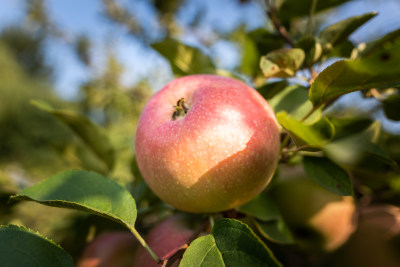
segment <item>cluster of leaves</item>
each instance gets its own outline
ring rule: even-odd
[[[258,29],[252,32],[239,31],[231,36],[242,48],[242,64],[233,72],[218,69],[211,58],[198,48],[187,45],[172,37],[174,31],[173,22],[169,24],[167,37],[151,46],[167,59],[175,76],[181,76],[199,73],[212,73],[250,80],[275,111],[282,130],[280,169],[290,166],[301,166],[308,178],[335,195],[354,197],[359,211],[365,206],[378,204],[399,205],[399,179],[398,164],[400,157],[397,149],[400,139],[382,130],[379,122],[371,117],[361,117],[349,112],[335,110],[335,103],[343,95],[360,90],[364,98],[374,98],[379,101],[386,116],[393,120],[400,120],[398,111],[400,76],[400,30],[395,31],[373,42],[356,46],[349,41],[349,36],[377,14],[372,13],[351,17],[322,29],[317,35],[311,35],[309,29],[296,39],[290,29],[294,19],[311,14],[308,19],[310,29],[315,15],[327,8],[335,6],[347,1],[305,1],[285,0],[279,4],[266,1],[266,10],[275,30]],[[85,111],[98,109],[105,110],[103,128],[94,123],[84,114],[69,110],[57,109],[42,101],[34,101],[33,105],[53,116],[65,125],[86,147],[80,151],[80,166],[90,171],[64,171],[18,193],[11,199],[34,201],[44,205],[79,210],[114,221],[131,231],[157,262],[161,261],[147,245],[139,233],[146,232],[147,222],[156,215],[157,219],[174,212],[151,193],[141,178],[132,154],[122,160],[118,157],[121,153],[119,143],[126,142],[126,138],[115,142],[112,122],[118,117],[115,113],[124,114],[133,100],[121,93],[118,81],[118,64],[110,57],[109,65],[110,75],[94,79],[83,86],[83,91],[89,100],[83,103]],[[208,235],[195,239],[184,252],[180,266],[278,266],[289,263],[287,248],[297,243],[296,233],[288,226],[279,209],[266,190],[251,202],[230,212],[223,213],[214,217],[228,217],[217,220]],[[4,264],[22,266],[33,260],[45,266],[73,266],[73,259],[62,248],[39,234],[25,228],[10,225],[0,227],[0,259],[7,259]],[[130,31],[136,34],[141,27],[112,1],[104,1],[111,19],[128,26]],[[121,168],[130,173],[127,177],[135,180],[131,186],[122,186],[112,178]],[[172,1],[170,6],[162,1],[155,1],[160,10],[165,10],[163,20],[168,21],[170,13],[177,9],[180,1]],[[85,51],[88,44],[81,38],[77,47],[84,63],[90,62]],[[146,92],[134,90],[140,100],[135,104],[139,106],[147,96]],[[279,170],[270,188],[280,180]],[[319,72],[328,61],[333,59],[334,63]],[[137,119],[138,109],[128,118]]]

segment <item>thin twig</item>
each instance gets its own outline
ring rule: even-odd
[[[278,16],[278,12],[276,8],[273,4],[269,4],[267,8],[266,6],[266,11],[268,16],[271,20],[274,26],[274,27],[278,33],[285,41],[290,47],[294,47],[294,43],[290,36],[289,35],[286,29],[281,23]]]

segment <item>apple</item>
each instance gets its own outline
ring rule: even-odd
[[[375,266],[396,267],[400,266],[399,244],[400,224],[400,208],[389,204],[374,204],[371,206],[362,206],[360,209],[359,222],[356,230],[348,242],[335,253],[334,257],[334,266]]]
[[[302,247],[306,249],[320,251],[332,251],[344,244],[355,229],[355,207],[353,197],[337,195],[328,191],[308,178],[302,169],[290,167],[280,170],[280,176],[278,181],[271,190],[270,194],[276,203],[284,219],[288,224],[293,233],[295,238]]]
[[[192,237],[196,230],[196,223],[191,221],[188,217],[183,214],[171,216],[165,219],[152,228],[145,238],[146,242],[149,246],[160,259],[165,259],[173,254]],[[149,267],[155,266],[153,267],[161,266],[153,260],[148,252],[142,247],[140,247],[135,254],[132,267],[144,266]],[[171,266],[178,266],[178,260]]]
[[[153,96],[146,105],[140,117],[137,128],[135,144],[135,150],[139,169],[148,185],[162,200],[180,210],[196,213],[208,213],[228,210],[248,202],[267,186],[276,168],[280,147],[280,131],[273,111],[261,95],[255,90],[238,80],[214,75],[194,75],[175,79]]]
[[[82,255],[77,264],[77,267],[127,267],[131,266],[133,260],[133,256],[135,251],[138,247],[139,243],[132,233],[126,232],[110,232],[101,235],[94,239],[85,249]]]

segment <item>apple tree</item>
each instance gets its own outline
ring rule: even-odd
[[[149,46],[167,61],[175,79],[150,98],[148,89],[130,88],[124,91],[118,81],[121,66],[110,53],[104,75],[92,79],[81,86],[86,99],[77,108],[57,108],[58,104],[34,99],[30,103],[40,112],[58,120],[82,144],[74,150],[80,163],[72,169],[59,172],[31,186],[26,186],[10,197],[10,205],[30,201],[46,206],[76,210],[113,225],[114,229],[106,234],[96,230],[97,222],[72,242],[79,251],[58,245],[48,237],[25,227],[11,224],[0,226],[0,266],[240,266],[398,266],[400,262],[400,212],[399,133],[381,125],[383,120],[399,121],[400,49],[400,28],[373,41],[362,43],[351,42],[350,35],[379,15],[373,12],[353,16],[323,27],[318,27],[327,11],[344,4],[346,0],[325,1],[307,0],[261,1],[256,3],[263,9],[268,26],[250,31],[241,26],[222,37],[240,47],[241,59],[236,69],[222,70],[205,48],[188,45],[177,37],[177,23],[172,15],[183,5],[183,1],[156,1],[153,5],[165,30],[163,37],[150,42]],[[128,33],[150,41],[152,35],[118,2],[103,0],[104,10],[108,19],[127,28]],[[84,65],[90,63],[87,38],[80,37],[74,45]],[[96,109],[102,110],[103,119],[100,123],[88,115]],[[130,131],[129,139],[115,137]],[[241,6],[252,1],[238,1]]]

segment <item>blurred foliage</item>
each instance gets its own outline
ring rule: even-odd
[[[251,227],[285,266],[350,266],[354,263],[364,263],[362,249],[368,244],[378,244],[369,254],[379,253],[371,262],[388,262],[388,266],[399,261],[393,251],[398,250],[400,231],[394,231],[386,236],[379,236],[380,229],[399,229],[400,210],[396,209],[379,208],[379,216],[369,210],[381,205],[400,206],[400,136],[384,129],[376,118],[379,111],[391,120],[400,121],[399,98],[400,71],[397,63],[400,56],[399,42],[400,30],[396,30],[374,41],[360,44],[352,42],[349,38],[357,29],[376,16],[374,12],[348,18],[320,29],[330,9],[351,1],[345,0],[293,0],[237,1],[238,6],[252,4],[265,9],[266,26],[256,29],[247,29],[243,24],[228,32],[212,28],[208,35],[201,34],[201,21],[207,15],[201,5],[193,11],[194,17],[184,26],[177,20],[178,14],[190,1],[175,0],[171,1],[154,0],[146,2],[154,12],[159,29],[155,32],[148,32],[142,20],[124,1],[102,0],[102,16],[112,22],[114,27],[123,27],[130,36],[156,52],[168,62],[175,77],[199,73],[213,73],[238,78],[252,85],[271,104],[282,127],[282,150],[279,168],[270,186],[254,200],[236,210],[239,218]],[[122,83],[123,76],[127,71],[112,48],[104,52],[105,60],[102,68],[94,66],[93,39],[82,33],[65,34],[52,20],[44,0],[26,0],[26,21],[3,28],[0,39],[0,224],[21,224],[36,230],[60,243],[76,259],[87,241],[105,231],[120,229],[119,225],[94,216],[74,211],[43,207],[32,203],[18,202],[6,203],[10,196],[46,177],[66,169],[84,169],[102,173],[128,189],[136,201],[138,218],[135,226],[145,234],[152,225],[171,213],[172,209],[159,200],[150,190],[141,177],[134,156],[134,133],[141,110],[154,91],[149,80],[144,79],[134,84]],[[299,176],[312,180],[340,200],[344,194],[354,197],[357,210],[355,221],[360,220],[359,226],[344,246],[335,251],[305,250],[296,246],[299,234],[302,240],[315,238],[308,229],[290,226],[270,195],[284,180]],[[70,47],[87,71],[87,76],[80,86],[78,99],[68,101],[59,97],[54,91],[53,77],[54,71],[46,60],[46,41],[52,38]],[[238,65],[229,70],[220,69],[209,48],[218,41],[227,41],[234,45],[241,55]],[[378,106],[370,112],[355,112],[361,108],[356,105],[343,108],[337,105],[341,96],[358,90],[364,101],[374,99]],[[190,45],[183,41],[187,32],[194,33],[198,46]],[[381,213],[389,214],[394,226],[381,218],[378,223],[367,216],[380,219]],[[326,68],[331,59],[340,59]]]

